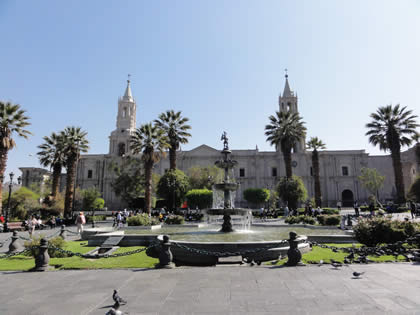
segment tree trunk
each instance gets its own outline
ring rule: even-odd
[[[171,170],[175,170],[176,168],[176,149],[173,149],[171,146],[169,150],[170,167]]]
[[[405,192],[403,175],[401,159],[400,152],[400,146],[398,145],[394,145],[396,146],[391,146],[391,156],[393,164],[394,173],[396,190],[397,190],[397,203],[405,203],[406,199],[405,198]]]
[[[71,213],[73,209],[74,191],[76,173],[77,163],[77,156],[70,156],[68,159],[67,164],[67,168],[66,189],[65,197],[64,214],[66,216],[71,216]]]
[[[61,174],[62,166],[60,163],[56,163],[53,167],[52,182],[52,196],[54,199],[57,195],[59,191]]]
[[[318,153],[315,149],[312,153],[312,161],[313,169],[315,197],[315,206],[317,207],[322,207],[321,192],[320,176],[319,157]]]
[[[291,151],[291,147],[289,146],[284,146],[284,148],[282,148],[282,151],[285,165],[286,175],[287,178],[291,178],[292,176],[292,162]]]
[[[151,214],[152,198],[152,176],[153,162],[144,162],[145,172],[145,210],[149,215]]]
[[[8,155],[8,150],[4,148],[0,148],[0,211],[4,216],[4,213],[2,207],[2,191],[5,172],[7,163]]]

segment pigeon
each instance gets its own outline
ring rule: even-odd
[[[117,300],[114,305],[105,315],[122,315],[123,313],[119,310],[120,304]]]
[[[346,259],[353,260],[355,256],[354,257],[354,252],[351,252],[347,257],[346,255]]]
[[[344,258],[344,262],[345,264],[349,264],[352,262],[350,261],[346,258]]]
[[[126,301],[119,296],[117,290],[114,290],[114,292],[112,296],[112,297],[116,304],[117,304],[118,301],[118,304],[125,304],[128,302]]]
[[[363,276],[364,272],[360,272],[360,273],[355,271],[354,273],[353,271],[353,275],[355,278],[359,278],[362,274]]]
[[[335,268],[337,269],[343,266],[341,263],[337,262],[332,262],[331,265]]]
[[[324,262],[321,258],[321,260],[319,262],[318,266],[322,266]]]

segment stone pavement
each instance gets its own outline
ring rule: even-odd
[[[105,314],[113,303],[111,296],[114,289],[118,289],[120,294],[129,303],[120,309],[131,314],[285,314],[420,314],[420,265],[408,263],[389,264],[351,265],[335,271],[330,265],[280,268],[272,266],[231,266],[180,268],[169,270],[153,270],[137,269],[129,270],[53,271],[42,273],[14,272],[1,272],[2,292],[0,296],[0,314]],[[351,279],[354,270],[367,272],[361,279]]]

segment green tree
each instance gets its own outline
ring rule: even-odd
[[[100,198],[101,194],[95,187],[90,187],[90,188],[83,190],[82,191],[82,204],[83,210],[87,211],[91,211],[96,210],[95,207],[95,203],[96,199]]]
[[[270,190],[269,207],[271,209],[275,210],[277,208],[277,204],[279,199],[279,196],[277,191],[272,189],[273,190]]]
[[[214,165],[210,165],[205,167],[199,166],[194,166],[188,169],[187,174],[189,177],[190,189],[211,189],[214,184],[223,180],[223,170]]]
[[[67,172],[66,182],[65,203],[65,207],[64,211],[66,216],[70,216],[72,210],[74,195],[74,190],[76,173],[76,169],[79,158],[81,152],[87,152],[89,148],[88,143],[87,136],[87,132],[83,131],[78,127],[70,126],[72,127],[66,127],[65,130],[60,133],[60,136],[63,137],[64,145],[63,149],[65,157],[65,164]]]
[[[409,191],[409,197],[410,199],[414,199],[416,202],[420,202],[420,176],[415,179],[415,180],[412,184]]]
[[[123,158],[120,163],[114,161],[110,164],[110,168],[111,168],[116,177],[112,182],[111,186],[117,196],[121,197],[121,199],[125,201],[130,208],[139,208],[140,204],[139,200],[144,197],[145,180],[144,171],[142,165],[143,162],[138,158],[128,156]]]
[[[180,147],[180,144],[184,144],[188,143],[188,137],[191,137],[191,134],[187,132],[192,128],[186,123],[190,120],[186,117],[181,117],[181,111],[175,113],[172,109],[165,112],[160,114],[158,120],[155,120],[156,125],[163,130],[165,134],[168,139],[169,147],[169,151],[170,169],[172,170],[176,169],[176,159],[177,151]]]
[[[326,149],[326,147],[322,140],[318,139],[318,137],[311,137],[307,144],[308,149],[312,149],[312,163],[313,169],[314,185],[315,199],[315,203],[316,207],[321,207],[322,205],[322,197],[320,179],[320,172],[319,155],[318,150],[321,149]]]
[[[284,159],[287,179],[292,177],[292,157],[291,159],[292,150],[296,144],[304,138],[306,133],[306,128],[301,118],[298,113],[293,113],[289,111],[285,112],[281,112],[277,111],[275,116],[273,115],[269,116],[270,123],[265,127],[267,140],[271,145],[275,145],[276,149],[280,147]]]
[[[243,191],[243,195],[245,200],[249,203],[258,207],[260,205],[268,201],[270,197],[270,190],[262,188],[248,188]]]
[[[110,165],[109,169],[115,176],[111,184],[111,186],[117,196],[124,200],[128,207],[133,209],[144,208],[145,186],[145,175],[142,160],[139,158],[128,156],[119,161],[113,161]],[[152,196],[156,194],[156,189],[160,176],[157,174],[152,174]]]
[[[93,210],[99,210],[104,208],[105,204],[105,200],[102,198],[96,198],[94,201],[92,206]]]
[[[376,196],[376,199],[379,200],[379,189],[384,186],[383,185],[386,176],[382,176],[376,169],[372,168],[363,168],[365,167],[361,168],[361,174],[358,178],[362,186],[368,190],[373,196]]]
[[[38,146],[40,150],[37,154],[41,165],[47,167],[51,167],[53,171],[52,176],[52,188],[51,194],[53,198],[57,195],[59,191],[61,174],[66,158],[64,150],[64,142],[63,133],[57,134],[53,132],[50,137],[47,136],[43,137],[44,143]]]
[[[281,178],[277,186],[277,191],[279,196],[283,201],[287,203],[288,207],[291,209],[297,209],[298,202],[304,202],[307,198],[307,191],[301,178],[297,176],[293,175],[291,179],[286,177]]]
[[[211,190],[205,189],[193,189],[189,191],[188,191],[185,197],[187,201],[189,209],[194,209],[198,207],[199,209],[203,209],[210,208],[212,205],[213,197],[213,193]]]
[[[168,170],[160,179],[157,186],[157,193],[160,197],[165,199],[167,202],[166,206],[170,209],[175,210],[179,206],[180,206],[189,188],[189,183],[188,178],[185,173],[177,169],[173,170]]]
[[[13,138],[15,134],[20,137],[27,139],[31,133],[24,128],[30,125],[29,121],[28,123],[29,118],[25,114],[25,110],[21,109],[19,105],[8,102],[0,102],[0,180],[0,208],[2,204],[2,191],[3,187],[2,183],[4,178],[4,174],[6,169],[8,156],[8,152],[14,148],[16,144]]]
[[[152,191],[152,172],[154,164],[158,162],[161,157],[165,155],[165,149],[169,147],[168,139],[165,135],[163,130],[157,126],[150,123],[143,125],[135,131],[131,138],[131,145],[130,147],[134,154],[142,154],[141,158],[143,162],[145,173],[145,209],[149,214],[151,213]]]
[[[21,188],[11,194],[10,203],[10,211],[9,215],[12,217],[16,217],[22,220],[26,218],[28,210],[31,210],[40,208],[39,199],[40,195],[36,193],[25,187],[21,187]],[[3,206],[7,205],[8,201],[8,196],[3,201]]]
[[[412,110],[407,110],[406,107],[402,107],[398,104],[395,106],[390,105],[381,107],[376,112],[371,114],[372,121],[365,126],[369,129],[366,133],[369,138],[369,142],[376,146],[377,145],[382,151],[390,151],[393,165],[395,180],[395,184],[397,192],[397,203],[405,203],[405,193],[401,160],[401,147],[411,145],[412,141],[416,138],[417,134],[416,128],[419,127],[415,120],[417,116],[412,114]]]

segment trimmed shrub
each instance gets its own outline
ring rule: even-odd
[[[329,215],[337,215],[341,212],[337,209],[333,208],[322,208],[322,214]]]
[[[141,213],[143,214],[140,214],[127,218],[127,222],[128,226],[147,226],[156,225],[160,224],[157,218],[155,217],[148,217],[150,216],[146,213]]]
[[[270,190],[263,188],[248,188],[243,191],[243,195],[245,200],[249,203],[253,205],[257,206],[268,201],[270,197]]]
[[[189,191],[188,191],[185,197],[187,201],[188,206],[190,209],[194,209],[198,207],[200,209],[210,208],[212,204],[213,200],[213,193],[211,190],[205,189],[194,189]]]
[[[25,248],[30,250],[31,251],[24,254],[27,256],[31,256],[35,257],[39,254],[39,250],[38,246],[40,245],[40,241],[43,236],[41,234],[40,236],[32,238],[31,240],[27,241],[24,242],[24,246]],[[62,249],[65,243],[65,242],[60,236],[48,240],[48,246],[49,246]],[[67,257],[67,254],[61,252],[57,250],[50,248],[48,248],[48,253],[52,259],[53,258]]]
[[[170,224],[168,225],[175,224],[184,224],[185,221],[183,216],[177,215],[170,215],[164,220],[165,224]]]
[[[353,228],[356,239],[361,243],[371,247],[381,243],[393,243],[406,240],[408,237],[412,237],[416,232],[420,231],[420,224],[418,223],[397,221],[382,217],[375,217],[377,218],[361,219],[357,225]]]
[[[301,215],[297,215],[299,216],[290,216],[286,218],[285,223],[292,224],[296,224],[300,223],[313,225],[316,224],[316,220],[313,217]]]
[[[341,220],[341,216],[339,215],[318,215],[317,218],[318,222],[322,225],[326,225],[330,226],[339,225]]]

